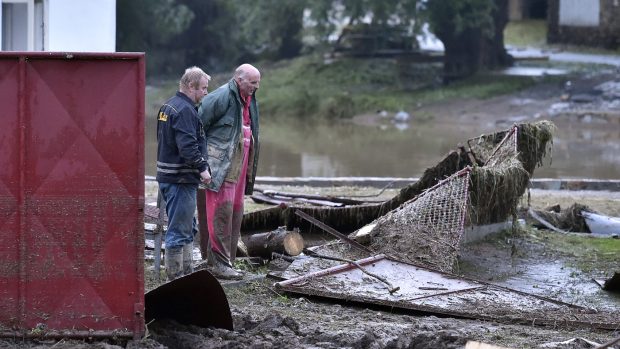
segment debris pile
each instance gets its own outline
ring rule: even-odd
[[[583,216],[582,212],[593,212],[589,207],[576,203],[564,210],[560,209],[559,205],[551,208],[551,210],[535,210],[535,212],[540,218],[558,229],[568,232],[589,232],[586,222]],[[538,219],[531,222],[535,227],[542,228],[548,228],[547,224],[542,224]]]
[[[382,203],[368,202],[363,204],[349,205],[338,207],[312,206],[293,203],[285,203],[263,210],[245,214],[241,231],[263,231],[275,229],[280,226],[285,226],[290,230],[296,227],[303,229],[310,226],[295,214],[295,210],[300,210],[334,228],[344,232],[351,232],[360,228],[415,198],[441,181],[469,166],[473,168],[471,192],[473,197],[478,187],[482,188],[469,205],[475,208],[477,203],[490,198],[502,198],[494,201],[497,206],[488,216],[483,215],[481,210],[473,210],[471,224],[482,224],[502,221],[514,213],[514,205],[525,190],[528,181],[536,167],[542,164],[543,159],[552,146],[552,132],[555,126],[549,121],[517,124],[510,129],[468,140],[468,148],[461,146],[447,154],[436,166],[426,169],[420,179],[404,188],[393,198]],[[518,165],[512,158],[515,151],[506,153],[503,148],[516,146],[516,158],[526,172],[512,165]],[[494,163],[481,170],[493,154],[499,163]],[[514,132],[517,138],[511,138],[500,147],[503,140],[507,139],[507,135]],[[489,172],[488,167],[495,169],[493,173]],[[511,200],[504,206],[505,199]]]

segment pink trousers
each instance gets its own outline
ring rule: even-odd
[[[224,263],[232,267],[236,256],[237,244],[240,237],[240,230],[243,216],[244,206],[244,193],[245,191],[249,149],[251,141],[251,130],[249,126],[243,126],[244,145],[243,148],[243,160],[239,178],[236,183],[225,181],[218,192],[206,190],[206,212],[209,237],[208,259],[211,264],[218,262]]]

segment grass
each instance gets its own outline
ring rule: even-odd
[[[570,246],[570,249],[575,251],[582,255],[586,255],[594,251],[598,254],[598,258],[610,261],[616,261],[619,254],[620,256],[620,240],[608,238],[593,238],[587,235],[583,236],[573,236],[571,235],[566,238],[564,242]]]
[[[620,255],[620,240],[608,238],[594,238],[587,234],[562,235],[555,233],[544,233],[545,243],[550,249],[573,257],[573,261],[578,268],[586,272],[601,270],[613,271],[618,265],[618,255]]]
[[[521,90],[538,82],[531,78],[521,77],[501,76],[483,72],[475,76],[444,87],[437,81],[441,75],[441,64],[406,63],[393,59],[376,58],[366,59],[343,58],[327,63],[320,56],[305,56],[277,64],[264,70],[260,94],[261,111],[273,118],[297,117],[338,119],[351,117],[357,114],[386,110],[392,112],[400,110],[411,110],[422,104],[440,102],[444,100],[456,98],[488,98]]]
[[[334,119],[348,118],[359,114],[385,110],[392,113],[401,110],[411,111],[420,105],[458,98],[475,98],[482,99],[517,92],[545,79],[558,79],[553,77],[536,78],[495,75],[488,72],[481,72],[475,76],[445,86],[441,85],[442,65],[438,63],[417,63],[390,58],[340,58],[328,61],[319,55],[308,55],[289,60],[261,64],[262,78],[259,99],[262,114],[276,120],[291,117],[313,119],[321,118]],[[541,20],[510,21],[505,30],[505,41],[506,45],[546,47],[546,22]],[[177,81],[150,82],[146,97],[147,103],[146,107],[147,115],[154,115],[161,104],[175,92]],[[210,91],[228,80],[229,76],[217,75],[210,81]],[[581,53],[587,49],[580,48]]]
[[[546,47],[547,23],[545,20],[538,20],[528,19],[530,20],[510,21],[504,30],[504,41],[506,45],[521,47]]]
[[[330,118],[339,118],[351,116],[361,111],[381,109],[397,110],[409,104],[408,92],[421,86],[439,72],[439,67],[432,67],[433,74],[429,74],[419,67],[403,67],[393,60],[381,59],[342,59],[326,65],[320,56],[304,56],[286,62],[266,71],[263,75],[261,98],[261,107],[271,115],[284,116],[302,116],[306,117],[323,116]],[[412,78],[413,74],[419,78]]]

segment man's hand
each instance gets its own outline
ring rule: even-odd
[[[211,181],[211,176],[208,169],[206,169],[206,170],[200,173],[201,181],[201,182],[205,184],[209,184]]]

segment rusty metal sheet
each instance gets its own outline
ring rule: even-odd
[[[0,135],[0,216],[0,328],[3,334],[19,334],[37,328],[43,333],[60,333],[68,337],[95,333],[99,336],[141,336],[144,332],[143,222],[144,190],[144,54],[114,54],[27,52],[0,52],[0,101],[2,105]]]
[[[617,323],[620,313],[601,313],[585,308],[539,296],[449,274],[440,272],[423,267],[387,258],[383,254],[356,261],[368,272],[381,276],[399,290],[393,293],[389,293],[386,283],[363,272],[359,268],[347,263],[310,273],[275,284],[278,289],[294,293],[379,305],[441,315],[529,324],[587,326],[612,329],[617,327]]]

